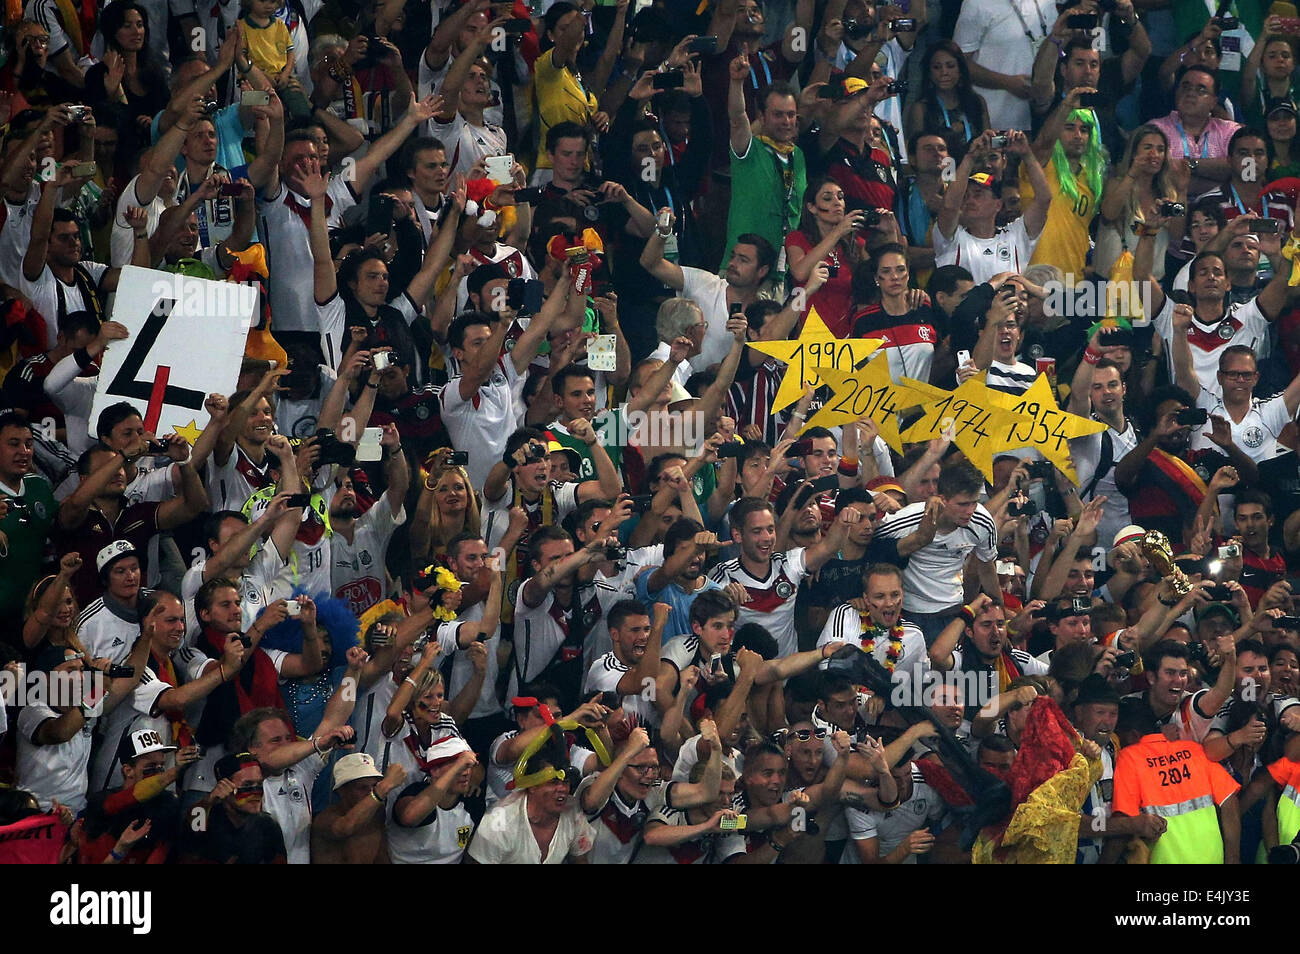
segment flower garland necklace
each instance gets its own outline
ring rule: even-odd
[[[886,670],[892,673],[895,669],[902,656],[902,646],[903,628],[901,623],[889,629],[888,634],[889,643],[883,663]],[[871,623],[869,613],[859,612],[863,631],[860,637],[860,646],[863,651],[872,654],[875,648],[878,635],[885,628]]]

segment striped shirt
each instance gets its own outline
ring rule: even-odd
[[[968,558],[973,552],[978,561],[989,563],[996,557],[997,532],[992,516],[982,504],[978,504],[970,521],[965,527],[957,527],[946,533],[936,533],[933,541],[911,555],[903,573],[905,609],[913,613],[940,613],[963,603],[963,571]],[[881,520],[876,532],[878,536],[900,539],[916,531],[924,515],[926,501],[922,501],[909,505]]]

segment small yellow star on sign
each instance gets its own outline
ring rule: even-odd
[[[197,426],[196,420],[192,419],[187,425],[174,427],[174,432],[181,437],[192,447],[194,446],[203,429]]]
[[[748,347],[777,359],[787,365],[772,408],[773,412],[779,411],[798,400],[802,396],[807,385],[819,385],[823,383],[817,368],[827,367],[847,373],[875,352],[884,342],[880,339],[837,339],[814,309],[810,308],[798,340],[750,342]]]
[[[931,395],[894,382],[890,373],[887,354],[878,354],[864,366],[850,371],[819,367],[814,368],[825,383],[834,389],[834,394],[807,423],[803,431],[813,427],[832,427],[867,418],[876,422],[880,435],[891,448],[902,455],[903,447],[898,427],[897,413],[929,400]],[[865,448],[859,451],[864,454],[868,452]]]
[[[1002,405],[1006,410],[1025,416],[1027,422],[1009,425],[996,436],[1000,439],[994,444],[994,453],[1027,447],[1037,450],[1046,459],[1050,461],[1077,487],[1079,482],[1070,454],[1069,441],[1106,430],[1107,424],[1062,410],[1057,402],[1047,374],[1040,374],[1029,389],[1020,395],[991,392],[1000,396]]]

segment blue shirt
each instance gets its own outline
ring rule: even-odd
[[[675,583],[670,583],[662,589],[651,592],[648,588],[648,582],[651,575],[659,566],[644,567],[635,578],[636,597],[649,607],[657,601],[672,606],[663,634],[663,643],[676,636],[690,634],[692,630],[690,622],[690,607],[698,593],[713,589],[723,589],[720,585],[706,576],[702,577],[704,585],[692,593],[688,593]]]

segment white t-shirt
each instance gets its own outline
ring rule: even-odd
[[[968,557],[973,553],[978,560],[986,563],[996,559],[996,528],[990,513],[982,504],[977,504],[974,514],[966,527],[957,527],[946,533],[937,533],[931,543],[912,554],[903,574],[906,609],[916,613],[940,613],[963,603],[963,571]],[[917,530],[927,504],[922,501],[910,505],[882,519],[877,529],[877,535],[893,539],[902,539]]]
[[[468,176],[471,168],[479,159],[489,156],[503,156],[509,154],[509,143],[504,129],[485,115],[485,126],[472,125],[459,110],[452,119],[444,124],[432,119],[432,136],[444,144],[450,166],[449,174]]]
[[[422,100],[436,92],[440,92],[453,61],[450,51],[446,61],[439,69],[434,69],[428,65],[425,55],[421,55],[418,66],[417,81],[417,95]],[[484,111],[485,122],[500,127],[504,120],[501,89],[494,76],[489,79],[489,88],[491,95],[491,104]],[[451,138],[440,135],[444,127],[429,121],[426,125],[427,134],[442,141],[448,148],[448,160],[451,161]],[[439,18],[436,11],[434,15],[435,25]],[[541,16],[541,12],[534,10],[534,16]]]
[[[355,523],[353,539],[350,544],[341,533],[336,531],[331,538],[331,588],[335,597],[348,601],[350,611],[358,617],[383,599],[387,590],[385,558],[393,533],[407,519],[403,508],[393,515],[389,495],[386,491]]]
[[[882,859],[900,846],[910,833],[920,830],[941,819],[946,811],[946,805],[935,790],[926,785],[923,774],[912,764],[912,795],[897,808],[887,812],[865,812],[855,808],[845,808],[845,814],[851,841],[860,841],[874,838],[878,839],[879,855]],[[847,843],[840,863],[851,864],[860,863],[857,846]],[[917,856],[913,854],[904,863],[917,864]]]
[[[215,453],[209,458],[205,475],[205,483],[209,499],[209,507],[212,511],[227,510],[241,511],[254,491],[272,485],[270,458],[265,456],[261,465],[255,464],[237,442],[225,462],[219,464]]]
[[[1113,464],[1098,481],[1094,491],[1086,500],[1102,496],[1107,497],[1098,531],[1098,541],[1106,546],[1122,528],[1132,523],[1127,497],[1118,489],[1114,479],[1115,469],[1123,458],[1138,445],[1139,439],[1130,421],[1125,420],[1126,429],[1121,433],[1111,429],[1075,439],[1070,442],[1070,454],[1075,467],[1081,489],[1088,487],[1101,464],[1103,435],[1109,434]]]
[[[1030,76],[1038,50],[1059,15],[1050,0],[963,0],[952,38],[974,62],[992,71],[1015,76]],[[974,90],[985,98],[988,108],[990,127],[996,130],[1012,129],[1026,131],[1030,129],[1031,114],[1028,100],[1020,99],[1003,90],[977,86]]]
[[[726,292],[728,285],[725,279],[711,272],[691,267],[682,267],[683,288],[678,296],[691,300],[700,307],[707,325],[700,355],[696,360],[699,367],[704,368],[722,361],[730,350],[734,337],[726,331],[725,326],[729,313]]]
[[[387,839],[391,864],[458,864],[471,839],[474,829],[473,820],[461,801],[448,810],[437,806],[427,817],[412,825],[405,825],[397,819],[395,798],[387,827]],[[407,786],[398,799],[419,794],[431,783],[426,780]]]
[[[272,816],[280,827],[284,839],[288,864],[310,864],[311,792],[317,777],[327,766],[326,760],[314,752],[296,764],[287,768],[280,774],[265,777],[263,783],[264,811]]]
[[[4,222],[0,227],[0,281],[18,287],[22,280],[22,263],[30,242],[31,221],[40,198],[41,186],[37,181],[30,184],[28,196],[23,202],[16,204],[4,200],[6,215]],[[51,54],[55,51],[51,34]]]
[[[596,692],[611,692],[617,690],[619,681],[632,668],[617,658],[614,652],[609,651],[594,661],[586,674],[582,690],[584,699]],[[622,708],[625,715],[636,719],[635,725],[650,727],[660,724],[660,716],[654,702],[643,697],[642,689],[638,687],[636,691],[622,695]]]
[[[310,248],[308,227],[296,210],[286,203],[296,203],[298,208],[310,214],[310,201],[300,196],[290,197],[288,187],[283,183],[274,195],[258,201],[259,230],[266,249],[267,267],[274,280],[268,282],[270,303],[275,331],[320,331],[320,323],[314,293],[314,268]],[[327,187],[327,198],[331,204],[326,223],[330,228],[340,226],[343,213],[356,204],[356,198],[344,176],[334,176]]]
[[[899,683],[905,672],[915,685],[919,685],[930,665],[924,636],[919,628],[908,622],[901,621],[901,654],[893,666],[894,681]],[[862,619],[857,610],[850,603],[844,603],[832,610],[818,638],[817,647],[836,641],[860,645],[864,629]],[[871,653],[878,662],[886,666],[891,646],[888,634],[877,638]]]
[[[139,174],[130,180],[117,201],[111,232],[110,263],[111,267],[122,267],[130,264],[134,249],[134,229],[125,221],[125,215],[129,209],[142,206],[146,209],[147,223],[147,232],[151,236],[155,233],[162,212],[166,210],[167,204],[161,196],[156,196],[146,206],[139,200],[137,190]]]
[[[514,630],[515,652],[507,697],[517,696],[519,686],[533,681],[549,666],[561,649],[568,635],[568,625],[566,613],[558,607],[554,591],[548,593],[538,607],[528,607],[523,598],[525,587],[520,585],[514,606]]]
[[[1270,322],[1259,309],[1257,297],[1243,304],[1230,304],[1224,319],[1217,324],[1207,325],[1194,317],[1187,334],[1194,370],[1202,389],[1217,390],[1217,375],[1220,356],[1223,350],[1232,345],[1243,345],[1255,352],[1258,359],[1266,358],[1271,352],[1269,333]],[[1175,302],[1167,296],[1164,305],[1152,319],[1155,331],[1163,339],[1169,362],[1170,377],[1173,377],[1172,359],[1173,313]]]
[[[322,406],[337,378],[337,374],[331,367],[322,364],[317,366],[318,389],[316,394],[299,400],[292,399],[286,394],[277,397],[275,417],[277,432],[291,438],[306,438],[315,435]]]
[[[477,603],[459,614],[456,620],[438,624],[437,636],[440,647],[441,658],[452,658],[452,670],[446,698],[455,698],[473,677],[473,664],[466,649],[461,649],[457,641],[457,633],[463,623],[476,623],[482,621],[486,608],[486,600]],[[485,642],[487,653],[486,669],[482,688],[469,717],[473,719],[495,714],[503,710],[495,689],[499,671],[498,650],[500,646],[501,629],[499,625]]]
[[[288,598],[292,592],[292,581],[288,570],[289,562],[281,558],[275,546],[268,542],[260,548],[249,565],[236,580],[239,586],[242,628],[246,632],[266,605],[280,598]],[[194,598],[204,582],[203,575],[207,559],[201,559],[188,569],[182,578],[181,599],[185,607],[187,627],[186,645],[194,646],[199,636],[201,628],[194,606]]]
[[[1240,422],[1233,421],[1217,388],[1211,389],[1202,386],[1196,401],[1196,406],[1205,410],[1212,416],[1218,416],[1229,422],[1234,443],[1249,457],[1258,464],[1288,451],[1276,441],[1292,418],[1286,407],[1284,396],[1280,393],[1268,399],[1252,398],[1249,409]],[[1191,446],[1193,450],[1218,448],[1204,435],[1210,426],[1208,422],[1204,427],[1193,428]]]
[[[54,347],[56,343],[58,318],[62,314],[68,314],[82,310],[94,310],[75,282],[66,285],[55,276],[47,263],[36,281],[30,281],[20,272],[19,288],[31,301],[33,305],[46,320],[47,334],[47,349]],[[92,284],[96,289],[108,268],[105,264],[83,260],[80,264],[90,276]],[[99,298],[105,306],[105,316],[109,313],[103,294]]]
[[[514,429],[514,402],[512,393],[513,379],[518,377],[512,360],[500,358],[489,379],[467,400],[461,397],[459,376],[452,378],[442,389],[440,400],[442,421],[455,447],[468,453],[470,458],[466,468],[473,488],[482,488],[493,465],[501,459],[507,440]]]
[[[647,846],[637,855],[636,864],[722,864],[730,857],[746,852],[745,835],[735,832],[714,832],[692,839],[670,848]],[[647,822],[647,827],[651,822],[677,826],[687,826],[692,824],[684,810],[670,808],[665,805],[651,815]]]
[[[77,634],[89,658],[107,658],[116,664],[121,664],[130,654],[132,648],[141,633],[140,622],[123,619],[100,597],[89,603],[79,616],[77,622]]]
[[[26,705],[19,712],[16,725],[17,739],[16,786],[35,796],[42,811],[49,811],[56,800],[75,812],[83,812],[87,803],[88,772],[95,718],[91,718],[69,741],[55,745],[35,745],[33,735],[44,721],[60,718],[60,713],[46,706]]]
[[[1028,265],[1038,241],[1039,235],[1030,236],[1022,215],[1008,225],[998,229],[992,238],[979,238],[973,235],[962,225],[957,226],[951,238],[945,236],[937,225],[932,232],[936,267],[954,264],[962,266],[970,272],[976,284],[988,282],[998,274],[1009,271],[1021,272]],[[1021,44],[1026,43],[1021,33]]]
[[[708,574],[710,579],[724,587],[731,582],[740,582],[749,593],[749,600],[740,606],[736,626],[754,622],[767,629],[777,641],[778,656],[785,657],[797,652],[797,636],[794,625],[795,601],[801,581],[807,574],[806,561],[806,548],[799,547],[773,554],[767,574],[761,578],[751,575],[744,567],[739,558],[721,563]]]
[[[560,817],[544,858],[528,821],[526,792],[517,792],[505,798],[485,815],[469,847],[469,856],[481,864],[562,864],[570,856],[584,856],[592,850],[596,832],[583,816],[574,798],[569,807]]]

